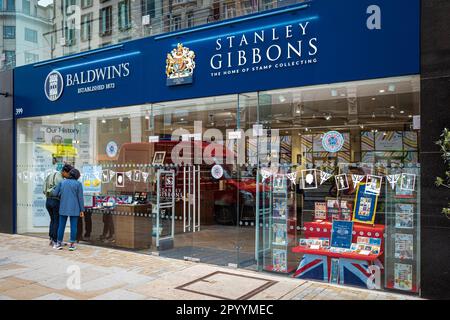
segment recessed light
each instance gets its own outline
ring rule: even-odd
[[[184,121],[184,118],[179,119],[182,121]]]
[[[364,125],[360,125],[360,128],[363,129],[364,129]]]
[[[400,110],[400,114],[404,114],[404,110]]]
[[[84,123],[81,122],[79,122],[78,125],[80,126]]]
[[[384,89],[380,89],[379,92],[380,93],[384,93],[386,91]]]
[[[390,105],[390,109],[395,109],[395,106],[392,105],[391,107]]]
[[[106,120],[104,119],[102,119],[102,123],[105,124],[106,122]]]
[[[407,116],[410,118],[412,118],[413,117],[411,113],[410,115]]]
[[[372,97],[371,100],[374,101],[377,99],[374,97]]]
[[[343,97],[347,96],[343,93],[339,95],[342,97]]]
[[[372,113],[372,118],[375,118],[376,117],[375,114],[376,113]]]

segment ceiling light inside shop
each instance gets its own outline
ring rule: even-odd
[[[411,114],[409,114],[408,117],[411,118],[414,116]]]
[[[376,117],[375,114],[376,113],[372,113],[372,118],[375,118]]]
[[[364,129],[364,125],[360,125],[360,128],[363,129]]]
[[[380,89],[379,92],[380,93],[384,93],[386,91],[384,89]]]
[[[106,119],[103,118],[102,121],[103,125],[104,124],[106,123]]]
[[[394,113],[391,113],[390,117],[392,118],[396,118],[395,117]]]
[[[404,110],[400,110],[400,114],[404,114],[405,111]]]
[[[310,130],[307,128],[305,128],[305,131],[308,132]]]
[[[332,119],[332,116],[329,114],[325,116],[325,119],[328,121]]]
[[[123,118],[121,116],[119,119],[120,122],[123,122]]]
[[[79,122],[78,125],[80,126],[84,123],[81,122]]]

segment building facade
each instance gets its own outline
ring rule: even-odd
[[[79,241],[184,259],[283,274],[300,278],[380,290],[391,290],[438,299],[448,297],[446,271],[449,259],[434,256],[429,238],[439,239],[439,252],[445,252],[449,221],[440,212],[449,196],[433,184],[439,151],[430,147],[448,121],[445,111],[438,120],[427,111],[431,92],[430,81],[441,79],[444,88],[448,81],[434,58],[436,48],[430,49],[432,41],[419,41],[427,33],[439,34],[446,25],[430,30],[423,26],[433,10],[444,10],[415,1],[379,1],[378,5],[359,0],[342,4],[316,0],[251,14],[245,2],[180,2],[160,5],[160,31],[147,38],[119,42],[125,22],[121,2],[87,6],[80,16],[98,14],[99,22],[92,25],[92,39],[113,44],[73,49],[83,52],[14,69],[14,171],[13,232],[46,236],[48,221],[42,189],[44,177],[66,161],[81,169],[87,215],[79,224]],[[66,56],[71,38],[62,20],[53,25],[60,25],[65,42],[55,41],[55,56]],[[103,11],[109,5],[118,25],[100,36]],[[208,16],[195,9],[193,26],[187,17],[192,7],[207,7]],[[155,28],[142,11],[134,17],[130,18]],[[442,92],[436,107],[444,106],[448,98]],[[440,259],[440,265],[431,270],[428,262]],[[220,21],[209,24],[211,14]],[[402,24],[395,23],[401,15]]]

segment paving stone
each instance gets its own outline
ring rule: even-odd
[[[147,298],[146,296],[127,290],[119,289],[117,289],[101,295],[95,297],[93,300],[143,300]]]

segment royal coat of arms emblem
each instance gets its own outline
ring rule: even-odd
[[[166,62],[166,66],[167,84],[168,86],[192,83],[193,74],[195,67],[195,53],[191,50],[180,43],[178,43],[176,48],[174,48],[171,52],[167,54]]]

